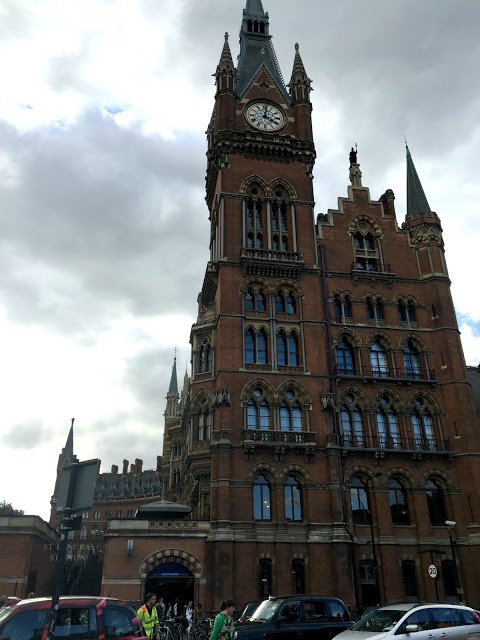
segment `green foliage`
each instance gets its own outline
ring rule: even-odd
[[[17,516],[24,515],[24,511],[22,510],[18,510],[13,508],[11,503],[7,503],[4,499],[0,504],[0,516]]]

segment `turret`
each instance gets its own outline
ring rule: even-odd
[[[225,32],[225,40],[220,59],[215,74],[217,91],[217,95],[224,93],[231,93],[233,96],[235,92],[236,74],[236,70],[233,61],[228,41],[229,35]]]
[[[167,395],[167,405],[165,415],[166,420],[173,418],[177,416],[178,402],[179,398],[177,377],[176,362],[176,358],[174,358],[174,363],[172,369],[171,379],[169,389]]]
[[[295,46],[295,56],[291,79],[289,85],[288,84],[293,105],[302,104],[306,104],[311,106],[310,97],[310,93],[313,89],[311,87],[311,80],[307,75],[299,50],[298,42]]]

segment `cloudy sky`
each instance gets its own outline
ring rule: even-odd
[[[139,456],[149,469],[161,452],[164,408],[175,346],[181,375],[190,356],[188,341],[208,254],[208,213],[204,202],[205,132],[213,105],[213,77],[227,30],[235,57],[244,0],[0,0],[0,326],[2,394],[0,497],[28,512],[48,516],[58,454],[65,442],[71,418],[75,416],[75,453],[82,459],[101,457],[103,469]],[[315,170],[317,213],[336,207],[337,197],[346,195],[349,148],[357,141],[364,182],[376,199],[388,188],[395,190],[398,220],[405,215],[405,134],[430,204],[442,219],[448,262],[467,362],[480,362],[480,299],[477,282],[480,229],[478,174],[480,93],[478,82],[480,3],[469,0],[302,0],[264,0],[284,77],[290,78],[296,41],[314,86],[313,113],[318,158]]]

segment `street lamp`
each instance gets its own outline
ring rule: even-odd
[[[451,528],[456,527],[456,521],[446,520],[445,524],[447,527],[448,531],[451,550],[454,567],[454,571],[457,593],[459,597],[461,603],[463,599],[462,597],[463,591],[460,585],[458,569],[456,559],[455,548],[455,544],[453,540],[451,532]]]
[[[378,601],[377,604],[380,604],[380,592],[378,576],[378,565],[376,549],[373,523],[372,500],[371,495],[369,495],[370,507],[370,527],[371,537],[372,551],[374,570],[375,588]],[[368,484],[372,483],[371,486],[373,489],[373,479],[383,476],[382,472],[376,472],[373,477],[368,479],[367,482]]]

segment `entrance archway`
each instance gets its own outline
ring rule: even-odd
[[[157,602],[161,596],[167,607],[171,603],[173,605],[177,597],[183,605],[187,605],[190,600],[194,601],[194,576],[191,570],[187,567],[181,564],[174,562],[166,562],[158,565],[148,573],[146,583],[146,593],[155,593],[157,597]]]

